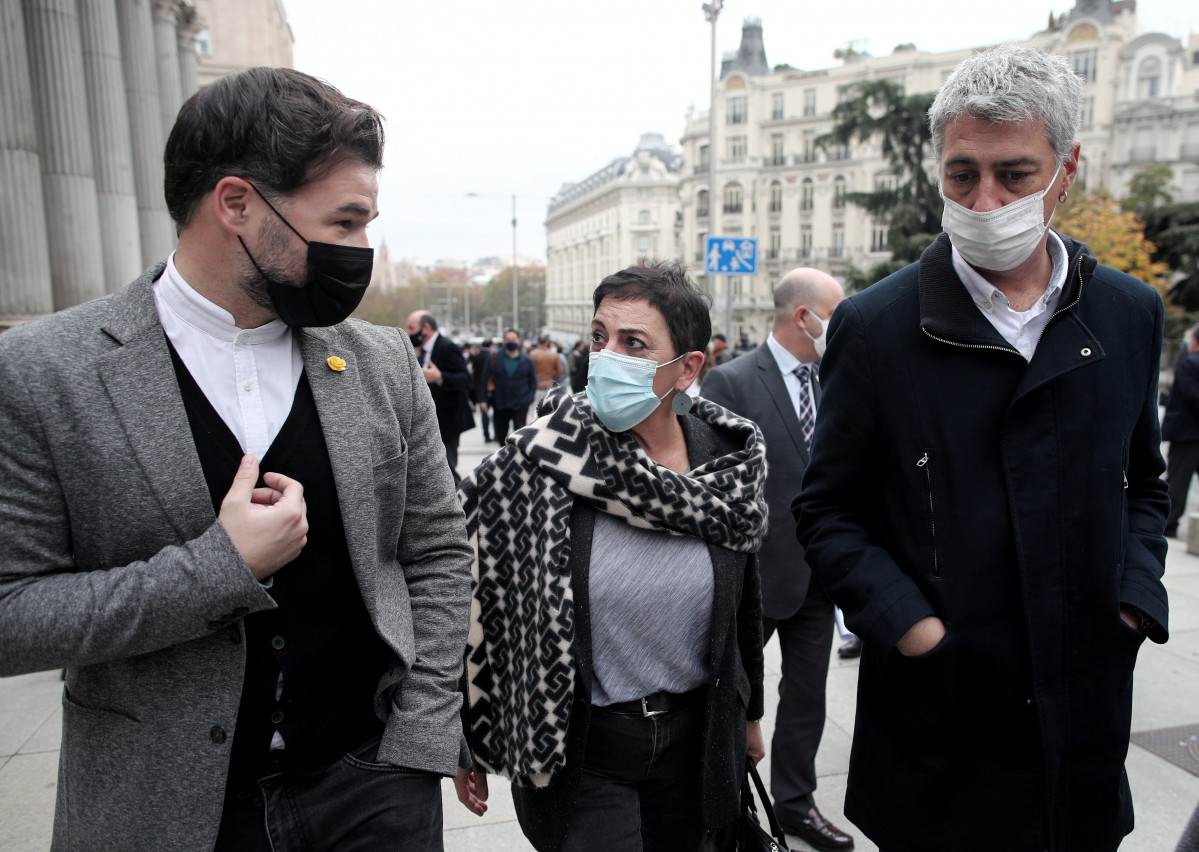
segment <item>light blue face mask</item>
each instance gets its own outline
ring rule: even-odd
[[[661,365],[650,359],[624,355],[606,349],[590,353],[586,394],[595,414],[604,426],[612,432],[624,432],[643,421],[653,413],[669,391],[660,398],[653,391],[653,380],[658,369],[681,359],[683,354]]]

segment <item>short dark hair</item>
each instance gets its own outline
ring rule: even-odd
[[[438,323],[434,316],[429,311],[422,311],[417,314],[418,326],[428,325],[434,332],[438,331]]]
[[[481,344],[482,347],[488,348],[492,346],[493,342],[492,338],[488,337],[483,340]]]
[[[645,300],[663,316],[670,333],[676,356],[693,351],[704,351],[711,336],[711,297],[697,286],[688,274],[686,265],[677,261],[652,260],[640,265],[631,266],[603,279],[593,294],[593,307],[596,312],[605,298],[621,301]]]
[[[287,68],[256,67],[221,77],[189,98],[180,110],[166,145],[164,191],[169,211],[179,231],[187,227],[200,201],[222,178],[232,175],[251,181],[268,198],[290,193],[324,174],[326,169],[350,158],[381,170],[384,138],[381,115],[366,104],[347,98],[332,86],[307,74]]]

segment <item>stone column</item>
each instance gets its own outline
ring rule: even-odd
[[[122,73],[116,3],[111,0],[78,0],[83,51],[84,78],[86,82],[101,236],[103,247],[103,269],[106,291],[112,292],[137,277],[143,268],[136,193],[133,175],[133,153],[129,127],[127,100]]]
[[[159,102],[164,139],[169,135],[182,101],[182,88],[181,84],[177,34],[179,6],[178,0],[153,0],[153,31],[156,66],[159,84]]]
[[[103,257],[83,66],[80,27],[75,0],[22,0],[38,134],[41,144],[41,162],[53,293],[55,309],[64,309],[104,294]]]
[[[181,90],[181,102],[186,102],[198,89],[198,67],[196,49],[196,39],[202,27],[195,5],[183,2],[180,9],[177,36]]]
[[[139,227],[143,268],[163,259],[174,249],[175,235],[163,194],[163,156],[165,141],[159,104],[159,85],[155,62],[155,48],[150,0],[118,0],[117,7],[123,73],[129,114],[129,124],[133,154],[133,171],[139,215]]]
[[[19,2],[3,1],[0,5],[0,188],[0,290],[0,325],[31,319],[54,310],[37,130],[22,9]]]

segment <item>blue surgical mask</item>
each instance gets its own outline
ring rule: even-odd
[[[669,392],[659,398],[653,390],[653,380],[658,369],[681,359],[683,354],[661,365],[650,359],[622,355],[607,349],[590,353],[586,393],[594,413],[605,427],[614,433],[627,431],[650,416]]]

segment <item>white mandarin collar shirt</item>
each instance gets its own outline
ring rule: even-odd
[[[1047,244],[1052,264],[1051,277],[1046,291],[1030,310],[1022,312],[1013,310],[1007,297],[965,261],[956,248],[952,247],[952,262],[955,270],[981,312],[996,329],[1027,361],[1031,361],[1040,337],[1059,302],[1067,272],[1067,257],[1065,248],[1059,236],[1051,230]]]
[[[291,409],[303,364],[296,334],[279,319],[253,329],[238,329],[231,314],[200,294],[185,282],[175,265],[173,252],[162,275],[153,285],[155,304],[165,333],[201,390],[237,439],[243,451],[261,459],[280,430]]]

